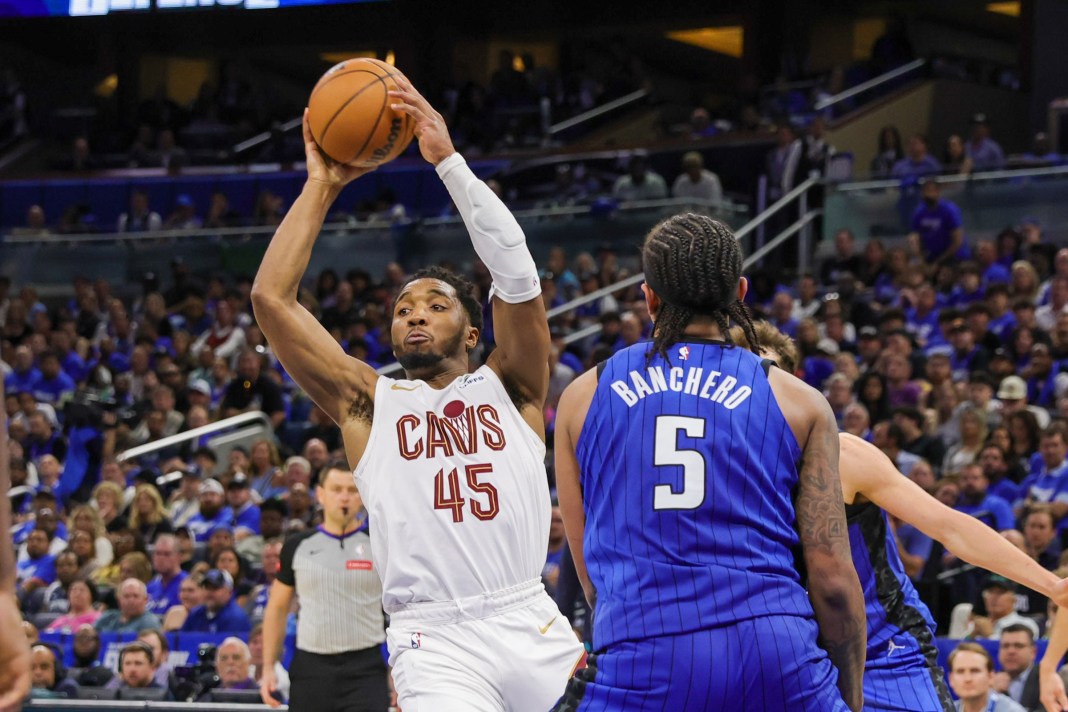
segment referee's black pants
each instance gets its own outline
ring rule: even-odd
[[[329,655],[316,654],[296,649],[289,671],[291,682],[289,709],[293,712],[384,712],[388,709],[390,698],[386,666],[379,645],[362,650]]]

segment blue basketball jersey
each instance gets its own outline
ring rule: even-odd
[[[954,709],[942,670],[937,663],[937,650],[934,644],[934,621],[905,572],[884,512],[870,501],[846,506],[852,556],[863,589],[867,622],[867,646],[864,679],[865,710],[887,710],[917,712],[940,712]]]
[[[597,594],[593,636],[595,650],[624,641],[690,632],[769,615],[815,616],[798,572],[795,551],[799,543],[793,499],[798,479],[799,445],[776,402],[760,359],[748,350],[716,342],[692,340],[669,349],[670,363],[657,354],[647,360],[650,344],[641,343],[618,352],[606,362],[576,446],[586,518],[583,556]]]

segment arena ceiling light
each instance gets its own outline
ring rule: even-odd
[[[1021,13],[1021,5],[1019,0],[1004,2],[991,2],[986,5],[986,10],[993,13],[1005,15],[1012,17],[1019,17]]]
[[[744,31],[742,26],[727,26],[723,27],[709,27],[667,32],[666,37],[672,40],[692,45],[711,51],[737,58],[742,56],[744,44]]]

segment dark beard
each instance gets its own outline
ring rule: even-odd
[[[426,371],[436,366],[449,355],[457,353],[465,336],[462,329],[450,341],[446,343],[441,353],[430,351],[412,351],[400,353],[397,360],[406,372]]]
[[[402,354],[398,357],[398,361],[405,371],[421,371],[432,368],[445,359],[444,355],[432,352],[408,352]]]

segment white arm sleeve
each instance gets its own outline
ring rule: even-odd
[[[536,266],[527,246],[522,228],[504,204],[483,181],[477,178],[459,153],[454,153],[436,166],[436,170],[445,185],[469,232],[475,251],[488,268],[493,280],[490,296],[495,295],[504,301],[513,304],[525,302],[541,295],[541,289]]]

